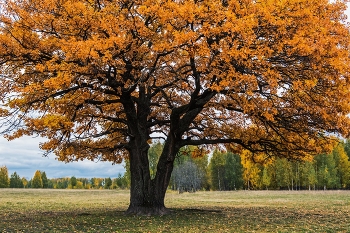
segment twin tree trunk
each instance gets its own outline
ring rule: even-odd
[[[179,149],[175,133],[170,132],[165,143],[163,150],[157,165],[157,171],[154,179],[151,179],[148,155],[148,151],[150,147],[148,143],[149,137],[149,129],[146,127],[147,123],[147,118],[150,111],[150,102],[147,96],[146,97],[144,86],[139,86],[139,100],[136,109],[134,104],[130,95],[123,95],[121,99],[125,108],[128,124],[128,128],[130,139],[128,148],[129,154],[131,179],[130,202],[129,208],[126,212],[127,214],[146,215],[162,215],[168,212],[164,204],[165,195],[172,173],[175,156]]]
[[[136,106],[130,93],[124,93],[121,97],[121,101],[124,107],[128,124],[129,141],[128,146],[130,165],[131,180],[130,201],[130,205],[126,214],[151,215],[162,215],[168,212],[164,204],[165,194],[170,180],[176,154],[180,148],[181,136],[185,130],[202,109],[205,103],[209,101],[216,93],[206,92],[203,97],[198,99],[199,104],[191,103],[191,107],[185,106],[173,109],[170,118],[170,129],[161,155],[158,162],[155,178],[151,180],[149,165],[148,154],[149,146],[148,142],[149,138],[148,118],[150,111],[150,98],[146,93],[144,85],[139,85],[139,95]],[[186,113],[182,118],[180,123],[180,116]]]
[[[130,202],[129,209],[125,212],[128,214],[143,215],[163,215],[169,212],[168,211],[164,204],[165,194],[171,177],[175,156],[179,149],[176,145],[175,141],[175,137],[169,137],[165,143],[163,151],[158,162],[156,175],[154,179],[151,179],[149,167],[148,152],[149,146],[134,140],[130,143],[132,147],[129,152],[131,179]]]

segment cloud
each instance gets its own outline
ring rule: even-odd
[[[73,176],[81,178],[86,178],[99,177],[103,178],[108,177],[117,177],[119,173],[124,173],[125,171],[124,167],[120,164],[114,165],[110,162],[101,162],[83,161],[68,163],[61,162],[55,159],[55,156],[52,154],[47,157],[43,157],[43,153],[39,148],[39,143],[45,141],[45,139],[28,137],[27,136],[12,141],[8,141],[0,136],[0,166],[6,166],[9,171],[9,175],[15,172],[22,177],[29,179],[33,177],[36,170],[45,171],[48,178],[70,177]]]

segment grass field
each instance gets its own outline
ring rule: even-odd
[[[129,196],[128,191],[103,190],[46,190],[24,189],[0,189],[0,232],[137,232],[350,232],[350,191],[248,191],[226,192],[200,192],[179,194],[175,192],[167,193],[166,201],[167,207],[172,209],[171,214],[164,216],[143,217],[139,216],[125,216],[124,211],[128,208]]]

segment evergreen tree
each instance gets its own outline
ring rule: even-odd
[[[110,177],[109,177],[105,179],[104,188],[105,189],[111,189],[112,185],[112,181]]]
[[[71,188],[74,188],[77,184],[77,180],[75,176],[73,176],[70,178],[70,182]]]
[[[118,177],[114,180],[116,180],[116,186],[119,188],[123,188],[121,189],[125,188],[122,186],[122,174],[120,173],[118,173]]]
[[[46,187],[51,189],[54,188],[53,182],[52,179],[48,179],[48,185],[47,183],[48,186]]]
[[[42,182],[43,186],[43,188],[49,188],[49,182],[47,178],[46,174],[43,170],[41,173]]]
[[[242,177],[243,173],[243,168],[241,163],[241,159],[239,155],[231,153],[232,152],[228,152],[224,154],[225,158],[224,173],[225,180],[224,182],[226,191],[227,190],[235,190],[243,188],[243,181]]]
[[[10,188],[21,188],[25,187],[23,185],[23,183],[19,175],[15,172],[12,175],[11,173],[10,182]]]
[[[0,188],[8,188],[9,186],[9,181],[8,170],[6,166],[2,166],[1,168],[0,166]]]
[[[69,182],[69,178],[60,178],[62,179],[58,179],[57,182],[57,188],[60,189],[64,189],[68,188]]]
[[[119,173],[117,178],[115,179],[116,187],[123,189],[129,188],[128,187],[129,182],[127,176],[126,178],[125,174],[123,175],[120,173]]]
[[[91,178],[89,182],[90,182],[92,188],[95,188],[95,179],[97,178],[93,177],[95,178]]]
[[[43,184],[42,180],[41,173],[38,169],[35,173],[33,178],[31,182],[31,187],[34,188],[43,188]]]

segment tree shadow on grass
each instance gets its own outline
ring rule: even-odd
[[[121,209],[104,208],[92,209],[87,208],[74,211],[44,211],[17,213],[10,213],[6,215],[0,212],[0,232],[114,232],[245,232],[262,231],[267,232],[271,231],[276,232],[289,232],[293,231],[300,232],[337,232],[341,231],[345,232],[350,229],[350,220],[349,213],[344,213],[327,210],[299,210],[295,208],[249,207],[228,208],[218,207],[198,207],[194,208],[172,208],[170,214],[162,216],[129,216],[124,214],[125,210]]]
[[[350,217],[349,213],[327,209],[304,209],[292,208],[270,207],[230,207],[228,208],[218,207],[211,209],[204,208],[188,209],[174,209],[174,214],[180,227],[183,226],[185,230],[187,226],[191,226],[195,223],[195,229],[204,229],[204,232],[213,232],[220,229],[220,232],[349,232],[350,228]]]

